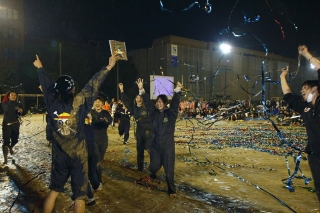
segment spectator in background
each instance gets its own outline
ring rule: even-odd
[[[23,109],[21,103],[17,101],[17,94],[15,91],[11,91],[6,94],[1,103],[1,108],[4,114],[3,119],[2,125],[3,145],[2,147],[4,159],[4,164],[8,164],[8,156],[9,150],[11,155],[15,154],[14,153],[13,148],[18,142],[20,130],[20,121],[19,116],[23,113]]]
[[[124,136],[124,140],[123,144],[127,144],[128,142],[129,137],[130,123],[130,119],[131,113],[125,105],[122,105],[122,109],[121,107],[119,114],[120,114],[120,122],[118,126],[118,131],[121,138],[122,136],[123,134]]]
[[[102,105],[102,109],[107,111],[110,112],[111,112],[111,108],[109,103],[107,102],[109,101],[105,101],[103,107]]]
[[[113,100],[112,103],[111,108],[112,124],[113,127],[116,125],[114,124],[118,122],[118,117],[117,112],[118,104],[114,99],[114,98],[111,99]]]

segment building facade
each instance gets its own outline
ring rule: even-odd
[[[315,71],[302,64],[297,71],[298,59],[287,58],[280,55],[269,53],[257,51],[236,47],[232,47],[230,54],[222,54],[218,44],[213,42],[206,42],[189,39],[170,35],[162,38],[155,39],[151,48],[131,51],[128,54],[132,59],[139,72],[139,77],[149,80],[152,75],[174,76],[174,82],[178,81],[182,82],[187,89],[184,95],[185,100],[190,100],[198,98],[208,100],[217,98],[222,99],[245,100],[252,99],[261,101],[262,81],[261,76],[263,71],[265,76],[264,80],[266,98],[282,97],[281,86],[278,82],[280,81],[281,68],[285,67],[289,64],[291,74],[288,78],[289,83],[294,92],[300,92],[302,82],[308,79],[314,79]]]
[[[4,84],[8,76],[13,76],[17,75],[17,72],[22,53],[24,48],[24,21],[23,4],[23,0],[1,0],[0,3],[0,48],[1,52],[0,57],[0,83]]]

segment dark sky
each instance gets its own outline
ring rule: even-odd
[[[128,51],[135,49],[151,47],[154,39],[169,35],[175,35],[198,40],[218,42],[228,41],[231,45],[263,51],[267,48],[269,53],[275,53],[291,57],[296,57],[298,44],[306,43],[311,51],[320,50],[320,0],[208,0],[212,6],[212,13],[206,13],[203,8],[207,0],[198,0],[201,8],[196,5],[186,11],[181,11],[195,1],[188,0],[162,0],[163,6],[171,12],[161,10],[159,0],[40,0],[25,0],[25,31],[28,37],[61,40],[67,42],[83,43],[87,40],[96,40],[101,42],[102,48],[108,49],[108,40],[114,40],[125,41]],[[261,20],[255,22],[244,22],[244,15],[252,21],[259,15]],[[219,34],[223,29],[229,29],[229,33]],[[235,37],[232,32],[243,36]]]

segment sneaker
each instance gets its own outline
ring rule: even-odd
[[[96,204],[96,200],[93,196],[93,198],[89,198],[86,202],[86,206],[92,206]]]
[[[127,144],[129,142],[125,141],[124,140],[123,144]]]
[[[94,192],[102,190],[102,184],[101,181],[97,189],[93,189]]]

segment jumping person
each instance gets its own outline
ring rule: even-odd
[[[52,145],[53,149],[53,159],[51,172],[50,191],[44,202],[44,213],[52,212],[55,204],[55,201],[60,192],[64,192],[64,186],[71,175],[72,200],[75,200],[74,207],[74,212],[85,212],[85,202],[87,199],[88,175],[88,158],[85,140],[84,125],[85,119],[92,106],[93,101],[98,94],[99,89],[109,71],[113,68],[118,58],[113,56],[109,57],[109,65],[105,67],[94,75],[78,95],[74,95],[75,91],[75,85],[72,77],[65,75],[59,77],[54,83],[49,77],[38,56],[36,54],[36,59],[33,64],[38,69],[39,79],[47,106],[48,114],[53,131]]]
[[[175,152],[175,147],[174,136],[175,126],[176,120],[178,116],[178,108],[180,103],[182,83],[178,82],[173,95],[169,108],[166,107],[168,103],[168,97],[163,94],[159,95],[156,99],[156,107],[150,100],[149,95],[145,93],[143,86],[143,79],[138,79],[136,83],[137,83],[139,89],[139,93],[142,97],[152,123],[153,130],[154,132],[154,136],[150,151],[150,167],[149,165],[151,179],[156,179],[156,173],[163,165],[165,172],[166,181],[167,183],[169,196],[172,197],[176,196],[176,188],[174,184],[174,174]]]
[[[139,95],[136,96],[133,104],[130,104],[129,98],[128,98],[124,92],[124,87],[122,83],[119,83],[119,87],[121,94],[121,99],[125,106],[128,106],[128,108],[134,118],[136,122],[136,127],[135,134],[137,145],[136,143],[137,155],[137,159],[138,171],[142,171],[144,167],[144,150],[145,150],[149,153],[150,153],[150,149],[153,137],[153,131],[151,121],[148,115],[145,105],[143,104],[143,100],[141,96]]]

